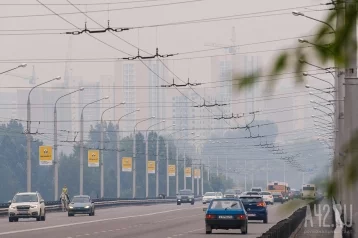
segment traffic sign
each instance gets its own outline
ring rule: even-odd
[[[53,164],[52,153],[52,147],[50,146],[39,146],[39,163],[42,167],[42,165],[46,166],[51,165]]]

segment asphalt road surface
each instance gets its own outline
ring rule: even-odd
[[[19,222],[9,223],[7,218],[0,218],[0,237],[11,238],[45,237],[54,238],[118,238],[122,237],[141,238],[167,238],[188,237],[192,238],[203,237],[230,237],[230,234],[236,233],[241,236],[255,238],[259,236],[280,220],[285,219],[278,212],[279,204],[272,205],[268,206],[269,212],[268,225],[261,222],[250,222],[248,228],[248,235],[241,235],[241,230],[213,230],[213,234],[209,235],[205,235],[204,222],[204,213],[201,209],[206,206],[199,203],[194,204],[196,205],[184,204],[178,206],[174,204],[143,206],[120,207],[105,209],[96,209],[96,216],[90,217],[87,215],[77,215],[74,217],[68,217],[66,213],[48,213],[45,221],[36,222],[36,219],[20,219]]]

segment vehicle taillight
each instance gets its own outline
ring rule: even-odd
[[[271,198],[272,198],[272,195],[268,196]]]
[[[259,206],[265,207],[267,205],[263,202],[261,202],[256,205]]]
[[[239,220],[246,220],[246,216],[244,215],[238,215],[237,218]]]
[[[211,214],[207,214],[206,217],[206,219],[215,219],[216,217],[216,216]]]

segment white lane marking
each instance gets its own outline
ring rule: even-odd
[[[201,228],[199,229],[198,229],[186,232],[187,233],[191,233],[202,230],[205,228]]]
[[[119,228],[115,230],[119,231],[122,229]]]
[[[44,230],[67,227],[80,225],[87,224],[102,222],[106,221],[119,220],[131,218],[143,217],[161,214],[169,213],[177,211],[180,211],[189,210],[201,208],[202,207],[196,207],[194,208],[177,209],[171,210],[158,212],[145,214],[136,215],[121,217],[109,218],[96,220],[81,222],[64,224],[62,225],[57,225],[45,227],[34,228],[30,229],[13,231],[5,232],[0,233],[0,235],[5,235],[21,233],[28,232]]]
[[[108,230],[108,232],[113,232],[113,230]]]

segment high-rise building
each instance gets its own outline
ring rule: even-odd
[[[123,132],[122,135],[128,135],[132,133],[137,122],[153,117],[156,117],[140,124],[138,130],[143,130],[154,124],[158,123],[166,117],[166,109],[164,101],[166,100],[165,89],[160,86],[167,84],[165,81],[171,81],[167,77],[167,70],[159,60],[151,60],[142,62],[136,61],[124,61],[116,62],[115,67],[116,97],[116,104],[125,101],[124,110],[117,111],[116,118],[119,118],[127,114],[130,114],[121,120],[120,127],[120,131]],[[156,127],[151,128],[153,129],[163,128],[164,124],[160,124]],[[141,111],[135,112],[138,108]]]

